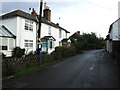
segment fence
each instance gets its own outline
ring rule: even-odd
[[[31,55],[29,56],[16,59],[15,58],[11,59],[7,59],[5,58],[2,62],[2,75],[4,76],[9,75],[7,76],[14,74],[14,73],[30,67],[38,64],[38,65],[46,63],[54,63],[54,62],[62,60],[63,58],[67,58],[75,55],[76,53],[74,48],[72,47],[68,47],[62,46],[64,47],[56,47],[54,52],[53,52],[49,55],[43,55],[43,56],[41,59],[40,56],[35,55]]]
[[[112,44],[112,56],[115,60],[116,58],[117,63],[119,66],[120,68],[120,41],[113,41]]]
[[[23,57],[15,59],[16,58],[8,58],[10,59],[7,58],[2,61],[2,73],[3,77],[7,75],[11,75],[14,74],[14,73],[22,70],[30,67],[34,65],[41,64],[45,63],[44,62],[43,59],[42,60],[39,56],[35,55],[30,56],[24,57]]]

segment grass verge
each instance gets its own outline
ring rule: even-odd
[[[19,72],[17,72],[13,75],[12,76],[11,78],[15,78],[20,77],[33,73],[41,70],[45,68],[58,63],[64,60],[59,61],[61,60],[56,60],[58,61],[51,61],[53,62],[46,63],[39,65],[35,65],[26,69],[24,69]]]

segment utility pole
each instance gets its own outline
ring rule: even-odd
[[[43,4],[43,0],[40,0],[40,4],[39,17],[39,21],[38,34],[38,47],[37,45],[38,53],[40,52],[41,45],[40,47],[41,43],[41,28],[42,16],[42,10]]]

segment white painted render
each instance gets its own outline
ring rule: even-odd
[[[11,56],[12,54],[12,49],[15,48],[15,39],[13,38],[1,37],[0,38],[0,46],[4,45],[3,44],[3,40],[6,39],[5,47],[6,45],[8,48],[8,50],[4,50],[0,49],[0,52],[4,53],[7,57]],[[10,40],[12,40],[12,45],[10,44]]]
[[[19,47],[24,48],[26,49],[26,53],[30,52],[31,51],[35,51],[36,49],[36,32],[37,34],[36,29],[36,23],[37,22],[33,21],[33,31],[25,30],[24,26],[25,28],[25,21],[26,19],[21,17],[17,17],[17,38],[18,36],[17,41],[17,46],[21,46]],[[24,41],[25,40],[33,40],[33,47],[32,48],[28,47],[30,48],[26,47],[25,48]]]
[[[11,17],[13,18],[4,19],[0,20],[2,22],[2,26],[3,24],[7,29],[11,31],[12,34],[16,35],[17,33],[16,29],[17,29],[16,25],[17,27],[17,18],[15,17]]]
[[[16,17],[11,17],[6,19],[0,20],[0,24],[2,21],[2,25],[4,25],[9,31],[10,29],[10,32],[16,36],[16,42],[15,44],[16,46],[26,50],[26,53],[29,53],[31,51],[35,51],[37,47],[37,40],[36,42],[37,37],[38,23],[37,24],[34,20],[33,23],[33,31],[25,30],[25,20],[27,19],[19,16],[14,16]],[[49,25],[45,23],[42,23],[41,26],[41,38],[45,36],[53,36],[56,40],[54,43],[54,45],[52,49],[48,49],[48,53],[50,53],[55,50],[55,47],[59,46],[61,41],[63,38],[67,38],[67,33],[63,30],[59,28]],[[25,47],[25,40],[33,40],[33,47]],[[51,34],[49,34],[49,27],[51,27]],[[60,35],[60,31],[58,30],[61,30],[61,38]],[[32,21],[31,19],[30,21]]]
[[[110,53],[112,53],[112,42],[115,41],[119,41],[120,39],[120,19],[117,20],[112,24],[111,29],[109,33],[109,40],[106,41],[106,50]]]
[[[106,51],[110,53],[112,52],[112,42],[108,40],[106,42]]]
[[[59,46],[59,44],[63,38],[67,38],[66,33],[65,31],[61,29],[61,39],[59,36],[59,31],[60,29],[49,25],[44,23],[42,23],[41,26],[41,38],[45,36],[53,36],[56,40],[54,43],[54,48],[52,49],[48,49],[48,53],[50,53],[55,50],[55,47]],[[49,35],[49,27],[51,27],[51,35]]]
[[[28,54],[30,51],[35,51],[36,49],[36,32],[37,34],[36,29],[36,23],[37,22],[33,21],[33,31],[25,30],[24,26],[25,28],[25,20],[27,19],[20,17],[17,16],[13,18],[4,19],[2,20],[2,24],[6,26],[6,28],[8,28],[12,34],[13,33],[16,37],[16,46],[17,46],[23,49],[25,48]],[[33,48],[31,48],[25,47],[24,42],[24,40],[33,40]]]
[[[112,41],[116,41],[120,40],[118,37],[119,37],[120,33],[120,20],[116,21],[115,23],[113,23],[111,32],[110,33],[110,39],[114,40]]]

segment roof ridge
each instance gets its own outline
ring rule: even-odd
[[[38,22],[37,18],[39,18],[39,15],[37,15],[37,17],[34,16],[22,10],[18,9],[17,9],[13,11],[12,11],[1,16],[3,20],[4,19],[5,19],[17,16],[24,17],[24,18],[32,20]],[[42,18],[42,22],[52,26],[56,28],[62,29],[63,30],[68,33],[71,33],[62,27],[50,21],[49,21],[43,17]]]

